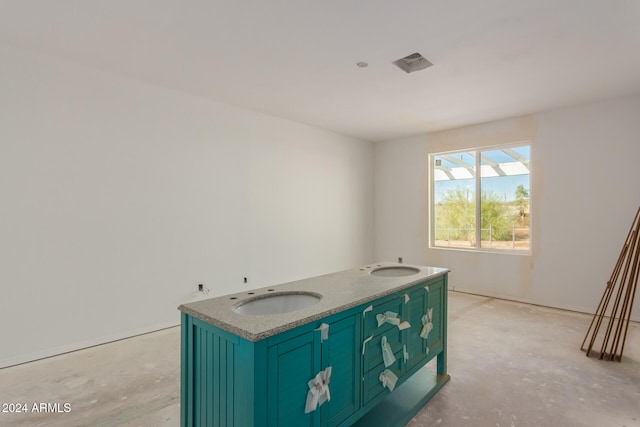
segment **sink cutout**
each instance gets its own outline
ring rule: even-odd
[[[372,270],[370,274],[381,277],[397,277],[408,276],[416,274],[421,271],[417,268],[405,266],[391,266],[389,267],[383,267]]]
[[[250,299],[246,302],[238,306],[233,310],[237,313],[247,315],[268,315],[288,313],[313,306],[321,300],[322,296],[314,293],[300,292],[279,292]]]

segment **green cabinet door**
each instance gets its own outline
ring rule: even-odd
[[[428,289],[427,304],[427,309],[432,311],[433,327],[426,341],[428,357],[431,358],[445,349],[443,341],[445,338],[446,316],[446,292],[443,279],[434,282],[430,282],[425,288]]]
[[[322,425],[332,427],[336,426],[356,412],[360,406],[360,328],[360,315],[358,314],[330,323],[328,338],[322,342],[322,365],[324,370],[330,365],[332,369],[329,388],[331,399],[321,407]]]
[[[406,368],[407,374],[412,374],[413,370],[420,367],[443,350],[443,340],[445,323],[443,317],[445,300],[444,287],[444,279],[426,282],[424,286],[413,290],[409,294],[410,300],[407,305],[407,317],[412,327],[406,331],[406,346],[408,354]],[[425,326],[423,322],[431,322],[425,337],[421,336]]]
[[[315,377],[321,368],[320,335],[319,331],[309,331],[268,348],[268,356],[267,397],[267,419],[269,427],[312,427],[320,425],[320,415],[318,410],[305,414],[306,397],[309,390],[308,381]]]
[[[415,368],[420,366],[427,357],[426,350],[428,341],[420,336],[423,327],[422,318],[427,314],[428,298],[428,293],[425,288],[421,287],[408,293],[410,300],[406,304],[407,318],[412,327],[406,330],[406,348],[408,356],[406,363],[406,369],[409,373]]]
[[[321,341],[321,330],[309,330],[282,342],[270,346],[268,350],[268,369],[267,402],[268,425],[281,427],[336,426],[356,412],[360,407],[360,389],[359,385],[360,361],[360,326],[359,315],[351,315],[332,322],[330,317],[324,320],[329,325],[328,338]],[[330,365],[331,375],[329,384],[330,400],[319,406],[313,411],[305,414],[306,399],[309,391],[308,382]],[[316,325],[318,329],[323,322]]]

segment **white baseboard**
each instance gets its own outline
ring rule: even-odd
[[[165,329],[180,325],[173,320],[172,322],[166,322],[148,326],[143,328],[120,332],[112,335],[103,336],[88,340],[65,345],[43,350],[27,354],[1,359],[0,360],[0,369],[16,365],[34,361],[66,353],[104,344],[115,341]]]
[[[487,292],[456,287],[455,289],[449,289],[449,291],[469,294],[486,297],[518,302],[544,307],[581,313],[593,316],[597,307],[589,308],[581,306],[577,306],[561,304],[556,304],[552,305],[548,304],[543,304],[529,299],[516,297],[516,296]],[[640,322],[640,319],[635,316],[631,316],[631,322]]]

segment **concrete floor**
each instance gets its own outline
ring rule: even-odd
[[[408,425],[412,427],[433,426],[443,427],[528,426],[560,427],[571,426],[640,427],[640,324],[630,324],[622,363],[587,358],[579,348],[591,320],[587,315],[454,292],[449,292],[449,372],[452,378]],[[59,403],[62,411],[65,403],[70,403],[70,413],[0,413],[0,426],[164,426],[179,426],[179,327],[154,333],[0,370],[0,403],[27,403],[31,411],[33,403]]]

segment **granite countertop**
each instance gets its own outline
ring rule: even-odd
[[[300,280],[273,286],[261,288],[180,305],[178,309],[201,320],[251,341],[258,341],[308,323],[388,295],[418,283],[447,273],[449,269],[396,263],[380,262],[353,269]],[[247,315],[234,312],[235,308],[256,298],[262,298],[282,292],[312,293],[323,296],[319,302],[307,308],[287,313],[267,315]],[[378,267],[415,267],[419,272],[408,276],[392,277],[379,277],[370,273]]]

